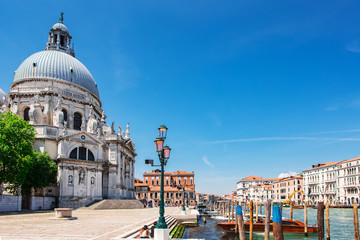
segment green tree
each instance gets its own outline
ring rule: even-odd
[[[13,193],[18,193],[20,187],[23,194],[28,194],[32,188],[36,189],[48,186],[56,181],[57,166],[47,153],[39,153],[31,147],[35,140],[35,129],[29,123],[18,116],[9,111],[4,114],[0,114],[0,183],[6,183],[6,189]]]

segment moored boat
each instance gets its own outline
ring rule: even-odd
[[[295,205],[294,204],[293,209],[302,209],[305,207],[301,205]]]
[[[304,230],[305,226],[303,222],[287,219],[283,219],[282,222],[283,233],[304,233]],[[235,230],[235,223],[236,222],[233,221],[229,222],[221,222],[217,223],[222,229],[228,232],[234,232]],[[256,232],[264,232],[265,230],[265,224],[263,220],[261,218],[261,221],[253,223],[253,231]],[[308,229],[308,233],[316,233],[318,232],[318,228],[314,226],[308,226],[307,229]],[[244,223],[245,227],[245,231],[249,231],[250,225],[249,221]],[[270,230],[272,233],[273,227],[272,220],[270,220]]]

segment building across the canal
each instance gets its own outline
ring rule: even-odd
[[[164,201],[166,205],[173,206],[182,205],[184,196],[183,195],[185,191],[185,204],[194,205],[196,204],[195,189],[194,172],[188,172],[181,170],[174,172],[164,172]],[[160,178],[161,172],[160,170],[153,170],[152,172],[148,172],[143,175],[143,180],[136,179],[135,184],[136,198],[140,200],[149,205],[156,206],[160,203],[160,186],[161,182]]]
[[[306,195],[306,200],[315,203],[321,201],[328,201],[333,205],[349,205],[353,203],[359,203],[360,201],[359,197],[360,181],[360,157],[348,160],[344,160],[337,162],[320,163],[312,166],[312,168],[303,171],[304,177],[304,191]]]
[[[64,24],[62,14],[59,21],[51,27],[46,44],[44,44],[45,50],[34,53],[22,62],[16,71],[8,94],[0,90],[0,104],[2,112],[11,111],[20,116],[33,125],[37,133],[34,148],[41,152],[46,151],[58,164],[58,185],[36,193],[29,199],[22,199],[24,207],[32,209],[48,209],[56,206],[76,208],[101,199],[135,199],[134,182],[135,145],[130,137],[129,124],[124,132],[119,125],[106,123],[106,115],[101,102],[97,84],[87,68],[76,58],[74,49],[71,45],[72,37]],[[14,208],[14,202],[21,202],[21,198],[13,199],[4,192],[0,210],[20,210]]]
[[[250,186],[248,189],[249,200],[254,200],[252,201],[263,203],[270,199],[272,200],[273,198],[273,192],[272,185],[267,183],[265,184],[258,184]]]
[[[299,204],[303,201],[304,197],[303,186],[303,177],[301,174],[297,174],[299,175],[283,178],[278,181],[277,181],[272,184],[273,196],[273,201],[279,202],[288,201],[289,197],[292,195],[291,201],[296,202],[294,203]]]
[[[255,198],[255,194],[252,198],[251,192],[250,194],[249,188],[252,186],[261,185],[270,185],[275,182],[279,180],[279,178],[264,178],[251,175],[251,176],[244,178],[241,180],[237,182],[237,200],[241,202],[252,200]]]

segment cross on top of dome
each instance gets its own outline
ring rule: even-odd
[[[75,57],[74,46],[70,47],[72,37],[71,37],[67,28],[63,23],[64,18],[63,17],[64,13],[62,12],[60,13],[59,22],[55,24],[54,24],[50,30],[49,34],[49,38],[48,38],[46,50],[55,50],[65,52],[69,54],[74,57]]]

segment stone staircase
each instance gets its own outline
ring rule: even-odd
[[[167,215],[165,217],[165,223],[166,221],[168,228],[170,229],[170,233],[177,224],[177,220],[171,216]],[[141,228],[137,229],[135,229],[125,234],[120,238],[122,239],[132,239],[137,238],[137,236],[140,232]],[[147,224],[147,225],[149,229],[153,226],[153,222]]]
[[[87,209],[94,210],[114,209],[139,209],[144,208],[144,207],[143,203],[139,200],[133,200],[115,199],[107,199],[93,204],[87,207]]]

